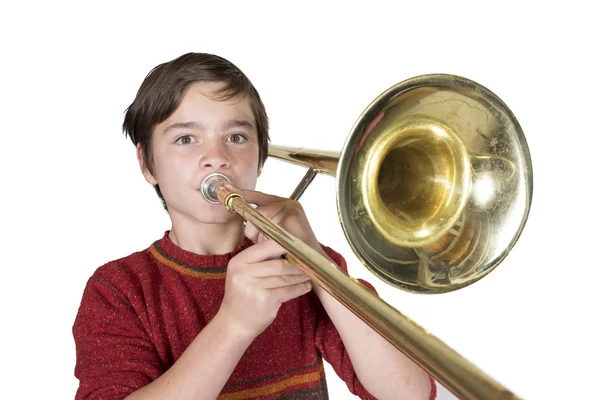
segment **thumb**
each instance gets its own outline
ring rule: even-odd
[[[259,243],[265,240],[269,240],[269,237],[265,235],[256,228],[253,224],[248,222],[245,226],[244,231],[244,235],[254,243]]]

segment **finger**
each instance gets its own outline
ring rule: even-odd
[[[253,264],[267,260],[271,260],[281,258],[282,255],[287,254],[287,251],[274,240],[266,240],[246,248],[234,257],[243,262]]]
[[[295,265],[283,259],[279,258],[277,259],[265,261],[255,265],[252,269],[252,276],[259,278],[264,278],[276,276],[306,275],[302,270]]]
[[[288,199],[286,198],[280,197],[253,190],[247,189],[238,188],[233,186],[229,186],[228,189],[236,192],[242,196],[246,201],[246,202],[254,204],[258,206],[280,201]]]
[[[247,223],[244,229],[244,235],[253,242],[256,243],[263,241],[266,236],[260,233],[260,231],[251,223]]]
[[[293,224],[295,225],[302,224],[306,219],[302,206],[296,201],[283,199],[285,200],[261,206],[256,206],[256,210],[275,224],[284,228],[287,229],[284,224]],[[254,242],[259,242],[264,235],[251,223],[247,223],[245,227],[245,235]]]
[[[244,235],[254,243],[258,243],[262,242],[266,240],[270,240],[270,238],[253,225],[251,224],[247,224],[244,229]]]
[[[258,211],[276,225],[280,225],[290,213],[288,207],[287,209],[284,202],[278,202],[280,203],[271,204],[267,206],[257,206],[256,209]],[[252,223],[247,223],[245,227],[245,235],[255,243],[260,241],[267,237],[261,233],[259,229],[255,227]]]
[[[283,303],[306,294],[312,290],[312,286],[310,282],[306,281],[298,284],[289,286],[270,289],[271,292],[274,297],[274,299],[280,303]]]
[[[303,275],[289,275],[273,276],[262,278],[257,279],[257,283],[261,288],[266,289],[273,289],[292,286],[305,282],[309,281],[311,279],[307,275],[301,274]]]

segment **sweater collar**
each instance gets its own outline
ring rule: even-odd
[[[167,230],[162,238],[154,243],[151,247],[151,253],[162,262],[166,260],[184,267],[207,268],[222,268],[226,267],[231,259],[240,252],[253,244],[247,237],[234,251],[228,253],[216,255],[203,255],[194,253],[183,249],[174,244],[169,237],[169,230]]]

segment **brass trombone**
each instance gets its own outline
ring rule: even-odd
[[[399,83],[383,93],[368,106],[354,125],[341,153],[309,150],[270,145],[269,156],[310,167],[307,174],[292,196],[297,200],[318,172],[336,176],[338,211],[342,227],[352,249],[367,268],[388,284],[415,293],[440,293],[452,291],[473,283],[489,273],[504,259],[519,237],[528,216],[533,188],[533,174],[527,143],[517,120],[507,106],[493,93],[475,82],[458,76],[437,74],[419,76]],[[227,177],[216,175],[207,178],[201,187],[207,201],[219,202],[257,227],[262,233],[276,241],[290,253],[289,259],[301,268],[317,283],[458,397],[464,399],[513,399],[517,397],[442,342],[382,300],[353,278],[342,272],[330,261],[259,213],[238,194],[230,192],[222,186]]]

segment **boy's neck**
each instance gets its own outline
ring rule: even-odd
[[[244,231],[244,227],[240,220],[236,219],[227,224],[204,224],[201,226],[191,226],[173,223],[169,235],[169,239],[177,246],[187,251],[202,255],[215,255],[226,254],[233,251],[239,247],[245,238]]]

